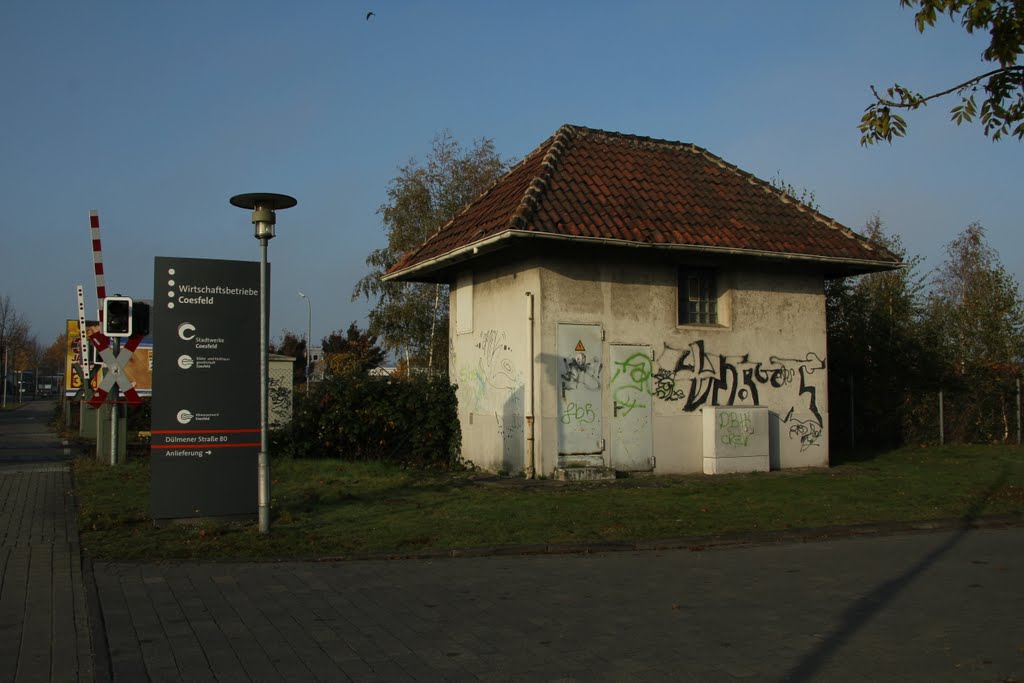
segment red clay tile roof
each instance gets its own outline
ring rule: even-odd
[[[615,245],[647,244],[656,248],[803,258],[861,272],[899,267],[899,257],[696,145],[565,125],[424,243],[406,254],[388,271],[387,278],[411,280],[471,256],[476,248],[497,246],[501,240],[529,237],[569,238]]]

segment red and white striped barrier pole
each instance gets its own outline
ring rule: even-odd
[[[92,248],[96,286],[97,290],[98,304],[98,318],[102,330],[103,316],[103,301],[106,297],[105,281],[103,265],[98,210],[89,210],[90,221]]]
[[[104,302],[106,295],[98,212],[90,209],[90,222],[92,249],[98,302],[98,318],[100,325],[100,331],[90,337],[90,341],[99,352],[104,350],[109,341],[102,333],[104,320],[103,315]],[[118,441],[120,417],[120,407],[114,404],[111,409],[110,420],[110,457],[109,464],[113,465],[117,464],[119,451]],[[97,391],[89,403],[95,407],[103,403],[107,396],[106,392]],[[109,373],[117,373],[117,368],[107,367],[103,376],[107,377]],[[117,404],[117,384],[114,384],[112,402]],[[116,338],[114,344],[114,358],[120,350]],[[102,457],[97,452],[97,458]]]

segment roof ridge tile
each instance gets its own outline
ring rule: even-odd
[[[531,220],[539,208],[540,200],[546,189],[550,186],[552,174],[558,169],[559,162],[563,154],[570,144],[577,128],[569,124],[565,124],[559,128],[553,136],[540,165],[544,169],[541,174],[531,179],[518,205],[510,217],[508,224],[508,229],[527,230]]]
[[[483,201],[509,177],[517,170],[524,165],[538,152],[545,147],[546,142],[508,169],[488,186],[485,190],[468,202],[445,223],[440,226],[421,243],[411,250],[401,255],[391,269],[395,269],[402,263],[412,260],[421,252],[430,245],[430,243],[472,208]],[[487,232],[483,228],[472,235],[474,240]],[[555,138],[562,129],[556,132]]]

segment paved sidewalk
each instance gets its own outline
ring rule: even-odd
[[[737,681],[1003,681],[1024,679],[1024,528],[958,530],[806,543],[649,552],[353,562],[95,564],[95,572],[107,629],[114,680],[323,681]]]
[[[61,447],[29,422],[15,430],[5,414],[0,419],[0,681],[595,681],[865,681],[1007,681],[1024,679],[1024,527],[960,529],[827,540],[636,552],[475,557],[389,561],[246,563],[98,563],[84,576],[75,523],[70,473]]]
[[[23,422],[13,427],[11,414],[5,414],[0,433],[0,577],[0,681],[93,681],[93,672],[87,604],[82,573],[71,478],[64,449],[46,427],[47,404],[18,410]]]

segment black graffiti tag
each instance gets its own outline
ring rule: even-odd
[[[768,363],[750,361],[750,354],[730,356],[707,353],[703,339],[693,342],[685,349],[679,349],[666,345],[659,361],[660,366],[653,374],[653,394],[663,400],[673,402],[682,401],[682,411],[693,412],[705,406],[761,405],[760,391],[765,388],[780,389],[798,381],[798,395],[806,397],[807,407],[813,418],[806,420],[793,419],[795,407],[791,408],[783,422],[790,424],[790,438],[800,438],[801,450],[818,443],[824,428],[824,418],[818,406],[817,388],[808,376],[826,368],[825,360],[811,351],[802,358],[785,358],[771,355]]]
[[[673,401],[685,401],[683,411],[692,412],[705,405],[722,406],[732,406],[738,403],[746,405],[760,405],[759,386],[768,385],[774,388],[779,388],[791,382],[795,374],[794,370],[785,366],[768,367],[761,362],[752,362],[748,354],[733,356],[710,354],[706,351],[704,341],[700,339],[690,344],[688,349],[676,350],[666,345],[666,351],[676,351],[679,355],[671,369],[663,366],[654,374],[655,384],[655,395],[664,400]]]

